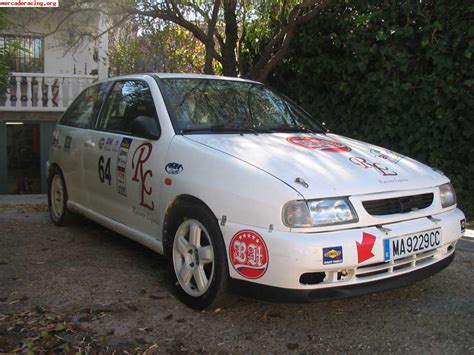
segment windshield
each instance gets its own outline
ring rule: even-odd
[[[287,99],[276,94],[262,84],[245,82],[209,79],[199,79],[168,78],[160,80],[168,100],[167,104],[176,128],[179,133],[252,132],[268,133],[277,132],[315,132],[322,133],[326,131],[312,119],[309,115],[296,105]]]

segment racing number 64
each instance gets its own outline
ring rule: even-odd
[[[104,168],[104,157],[100,156],[98,163],[98,167],[99,179],[103,184],[105,180],[108,180],[108,184],[111,185],[110,163],[110,157],[108,158]]]

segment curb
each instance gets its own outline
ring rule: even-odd
[[[474,239],[474,230],[472,229],[466,229],[464,234],[463,237],[466,238],[470,238]]]
[[[24,194],[22,195],[0,195],[0,206],[3,205],[41,205],[47,203],[47,194]]]

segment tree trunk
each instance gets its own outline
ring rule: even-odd
[[[213,75],[214,74],[213,63],[213,56],[214,42],[210,43],[206,43],[205,46],[205,58],[204,69],[204,73],[207,74]]]
[[[222,51],[222,56],[223,74],[226,76],[236,77],[238,73],[236,53],[238,37],[238,26],[236,16],[236,10],[237,0],[224,0],[224,9],[225,31],[225,40],[224,45]]]

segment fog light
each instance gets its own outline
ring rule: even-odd
[[[318,284],[324,281],[326,274],[325,272],[315,272],[311,273],[305,273],[300,276],[300,284],[307,285],[313,285]]]

